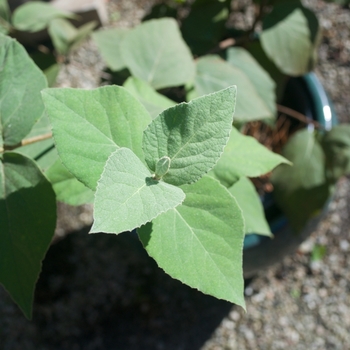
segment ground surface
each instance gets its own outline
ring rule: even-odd
[[[117,237],[109,235],[87,235],[86,228],[71,235],[52,246],[44,263],[43,271],[37,288],[33,322],[27,322],[4,291],[0,288],[0,349],[7,350],[82,349],[87,350],[114,349],[127,350],[140,349],[165,350],[274,349],[350,349],[350,181],[345,179],[339,183],[336,195],[325,218],[318,228],[294,255],[286,257],[282,262],[252,280],[246,287],[247,314],[238,308],[195,291],[170,278],[157,268],[142,250],[136,238],[131,239],[123,234]],[[350,10],[315,0],[310,0],[306,3],[317,11],[325,36],[320,49],[320,61],[316,70],[333,100],[341,122],[350,122],[350,29]],[[62,72],[59,82],[60,86],[93,87],[98,84],[103,65],[97,53],[87,43],[72,57],[70,65]],[[61,223],[56,233],[61,234],[80,228],[91,221],[91,209],[87,207],[74,209],[60,206]],[[111,4],[111,17],[116,9],[120,14],[119,25],[130,27],[138,22],[150,1],[138,1],[137,10],[131,1],[116,1]],[[312,262],[311,253],[315,244],[327,246],[326,253],[322,260]]]

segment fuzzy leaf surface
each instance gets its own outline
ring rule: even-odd
[[[269,105],[262,97],[259,91],[261,86],[257,87],[254,85],[255,81],[252,81],[245,71],[239,68],[215,55],[207,55],[197,60],[196,67],[196,75],[194,81],[194,90],[188,96],[189,99],[218,91],[233,85],[237,85],[239,98],[237,100],[235,115],[235,120],[246,122],[252,120],[264,119],[272,115]],[[250,69],[257,70],[261,68],[253,65]],[[270,91],[270,82],[264,87]],[[262,79],[261,83],[265,82]]]
[[[119,147],[129,147],[140,159],[144,159],[142,148],[142,139],[144,130],[151,120],[150,116],[143,106],[123,87],[115,86],[107,86],[92,90],[64,88],[56,89],[48,89],[42,92],[44,102],[53,127],[53,132],[58,152],[63,164],[77,179],[93,190],[96,188],[97,182],[101,175],[108,157]]]
[[[144,132],[143,147],[147,164],[151,170],[155,171],[156,162],[166,155],[171,159],[171,165],[167,174],[163,177],[164,181],[176,185],[181,185],[195,182],[213,167],[221,155],[228,140],[233,118],[236,96],[236,87],[232,86],[219,92],[198,98],[188,103],[182,103],[164,111],[156,118],[152,122]]]
[[[162,213],[177,206],[182,203],[185,198],[184,192],[178,187],[173,186],[162,181],[153,180],[151,173],[135,154],[130,149],[124,148],[120,148],[113,153],[109,158],[97,186],[94,205],[94,222],[91,233],[101,232],[118,234],[124,231],[130,231],[152,220]]]
[[[56,199],[51,185],[32,160],[13,152],[5,152],[0,167],[0,247],[0,281],[23,312],[27,318],[31,318],[34,289],[41,270],[41,263],[48,249],[53,236],[56,223]]]
[[[182,205],[159,216],[154,220],[137,230],[141,241],[150,256],[154,258],[159,266],[172,277],[207,294],[229,301],[244,307],[242,267],[242,261],[244,230],[244,224],[241,211],[236,202],[229,192],[214,179],[205,176],[193,185],[185,185],[181,187],[186,194],[186,198]]]
[[[44,111],[44,106],[41,99],[40,91],[48,86],[44,75],[28,55],[23,46],[15,40],[0,34],[0,130],[0,148],[4,144],[9,146],[16,145],[28,134],[35,123],[42,115]]]
[[[263,207],[259,196],[253,184],[249,179],[245,177],[241,177],[235,184],[227,190],[233,195],[242,211],[245,224],[245,233],[248,234],[254,233],[268,236],[272,235],[270,228],[266,220]]]
[[[153,119],[164,110],[175,105],[176,103],[165,96],[159,93],[152,88],[149,84],[142,80],[134,77],[129,77],[125,83],[124,82],[124,87],[136,98],[141,102],[148,111]]]
[[[241,176],[256,177],[267,173],[281,163],[291,164],[289,161],[280,155],[272,152],[258,142],[257,140],[250,136],[243,135],[233,127],[229,140],[221,157],[213,170],[215,176],[219,179],[221,183],[228,187],[232,186]]]
[[[176,20],[169,18],[146,21],[129,31],[125,36],[121,46],[123,60],[133,75],[147,82],[156,89],[182,85],[193,78],[195,69],[193,59],[189,49],[182,38]]]

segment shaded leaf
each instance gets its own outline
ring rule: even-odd
[[[166,273],[184,283],[205,293],[235,303],[245,308],[243,293],[242,260],[244,229],[244,224],[241,211],[235,200],[224,187],[215,180],[205,175],[203,178],[194,184],[181,186],[187,197],[182,205],[159,216],[154,220],[137,230],[139,237],[148,253]]]
[[[57,200],[74,206],[81,205],[87,203],[93,203],[94,195],[93,191],[80,182],[64,167],[59,159],[58,159],[53,165],[49,167],[45,174],[51,183],[56,194]]]
[[[310,63],[313,57],[314,44],[313,40],[317,33],[314,23],[314,17],[312,20],[314,33],[310,30],[308,21],[309,13],[297,3],[287,4],[276,5],[271,13],[264,18],[263,25],[263,30],[260,37],[262,45],[267,55],[276,65],[283,72],[292,76],[298,76],[307,73],[310,68]]]
[[[75,89],[65,88],[44,90],[42,94],[45,105],[52,124],[56,146],[62,162],[73,175],[88,187],[94,190],[101,175],[108,157],[119,147],[129,147],[140,159],[144,159],[141,143],[142,144],[143,131],[151,120],[149,114],[139,102],[123,87],[115,86],[107,86],[92,90]]]
[[[222,153],[227,142],[231,128],[236,98],[236,87],[233,86],[223,90],[194,100],[188,103],[183,103],[165,110],[156,118],[152,122],[144,132],[143,147],[147,164],[151,170],[155,171],[156,164],[161,157],[168,156],[171,160],[171,165],[167,174],[163,176],[164,181],[176,185],[180,185],[195,182],[213,167]]]
[[[19,306],[27,318],[31,318],[34,289],[41,270],[41,264],[53,236],[56,223],[56,200],[51,185],[37,167],[33,161],[19,154],[12,152],[5,152],[0,163],[0,218],[1,222],[0,229],[0,280],[13,299]]]
[[[276,85],[269,75],[260,65],[248,51],[243,48],[235,47],[227,50],[227,61],[233,66],[239,69],[244,73],[254,86],[254,92],[258,95],[265,105],[269,112],[265,117],[275,117],[276,113],[276,95],[275,93]],[[240,89],[240,95],[242,92]]]
[[[235,198],[240,208],[241,208],[245,224],[245,233],[250,234],[254,233],[268,236],[272,236],[270,228],[266,220],[263,206],[262,205],[261,200],[253,184],[249,179],[245,177],[241,177],[235,184],[228,189],[228,190]]]
[[[35,123],[42,115],[44,111],[44,106],[39,92],[47,86],[46,79],[44,75],[28,55],[24,48],[15,40],[0,34],[0,73],[1,77],[0,82],[0,147],[4,144],[8,146],[12,146],[17,144],[28,134]]]
[[[113,71],[118,71],[126,67],[124,63],[121,51],[122,40],[127,32],[127,30],[122,28],[111,28],[109,29],[104,29],[96,31],[91,35],[96,44],[102,57],[106,63],[109,68]]]
[[[243,135],[233,127],[231,133],[229,140],[223,154],[214,168],[213,171],[215,175],[225,186],[230,187],[242,176],[252,177],[256,177],[267,173],[281,163],[290,164],[287,159],[269,150],[252,137]],[[286,166],[287,172],[290,166]]]
[[[330,187],[325,178],[325,164],[324,155],[321,146],[315,137],[314,133],[305,129],[294,134],[283,149],[283,155],[288,159],[293,162],[293,166],[287,168],[284,164],[275,169],[271,177],[271,181],[274,187],[274,197],[277,203],[287,216],[293,228],[298,232],[300,231],[309,219],[320,213],[324,205],[330,194]]]
[[[182,38],[176,20],[169,18],[147,21],[127,32],[122,43],[122,56],[124,62],[134,76],[147,82],[156,89],[182,85],[191,80],[194,75],[194,63],[190,52]]]
[[[137,78],[133,77],[129,77],[124,84],[124,87],[136,98],[141,102],[148,111],[153,119],[164,110],[177,104],[176,103],[163,95],[162,95],[157,92],[147,83]]]
[[[185,195],[181,189],[161,181],[154,180],[151,173],[134,153],[130,150],[126,148],[120,148],[113,153],[108,160],[97,186],[94,205],[94,221],[91,233],[101,232],[118,234],[124,231],[130,231],[152,220],[162,213],[177,206],[183,202]]]
[[[246,122],[252,120],[256,120],[271,117],[272,113],[267,103],[262,99],[261,94],[254,85],[254,83],[244,71],[223,60],[219,56],[209,55],[198,59],[196,66],[196,75],[194,81],[194,91],[191,91],[190,98],[192,98],[215,92],[232,85],[237,85],[239,97],[237,101],[235,116],[235,120]]]

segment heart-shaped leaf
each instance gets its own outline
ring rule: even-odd
[[[144,132],[143,147],[147,164],[151,170],[155,171],[156,164],[161,157],[168,156],[171,160],[171,165],[169,170],[163,178],[165,182],[177,185],[195,182],[213,167],[219,158],[228,140],[233,118],[237,88],[233,86],[215,93],[196,99],[188,103],[183,103],[165,110],[156,118],[152,122]]]
[[[269,109],[271,102],[265,101],[263,96],[259,91],[260,86],[255,86],[256,81],[251,79],[250,75],[245,74],[247,69],[243,70],[238,66],[234,66],[233,58],[229,64],[218,56],[213,55],[209,55],[199,58],[196,62],[196,73],[194,81],[194,88],[187,97],[189,99],[218,91],[233,85],[237,86],[239,97],[237,101],[235,116],[235,120],[239,120],[245,122],[252,120],[264,119],[273,115],[273,111]],[[261,69],[256,63],[254,66],[249,65],[249,70],[258,71]],[[271,90],[271,81],[264,85],[266,89]],[[266,82],[266,80],[262,80],[261,83]]]
[[[13,299],[19,306],[27,318],[31,318],[34,288],[41,269],[41,264],[53,236],[56,222],[56,201],[54,192],[51,185],[32,160],[14,152],[5,152],[0,163],[0,216],[1,220],[0,231],[0,281],[10,294]]]
[[[194,184],[181,186],[187,196],[183,204],[159,216],[153,221],[138,229],[139,237],[148,253],[153,257],[161,268],[172,277],[177,279],[190,286],[210,295],[235,303],[244,307],[242,267],[242,256],[244,232],[244,224],[241,211],[236,202],[229,192],[214,179],[206,176]]]
[[[4,145],[12,146],[17,144],[28,134],[35,123],[42,115],[44,111],[44,106],[41,99],[40,91],[48,86],[44,75],[28,55],[24,48],[15,40],[0,34],[0,73],[1,77],[0,82],[0,148]]]
[[[121,47],[123,60],[125,64],[134,76],[147,82],[156,89],[167,87],[183,85],[194,77],[194,62],[189,49],[182,38],[176,20],[169,18],[147,21],[134,28],[125,34]]]
[[[106,162],[111,153],[120,147],[129,147],[140,159],[144,158],[141,144],[144,130],[151,120],[150,116],[143,106],[123,87],[115,86],[107,86],[92,90],[74,89],[66,88],[45,90],[42,94],[45,105],[52,124],[56,146],[62,162],[70,172],[88,187],[94,190],[104,168]]]
[[[152,220],[162,213],[181,204],[185,197],[184,192],[179,188],[168,184],[162,181],[155,180],[150,172],[140,160],[130,149],[124,148],[120,148],[113,153],[109,158],[99,181],[95,195],[94,222],[91,232],[119,233],[125,231],[130,231]]]

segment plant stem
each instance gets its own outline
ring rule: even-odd
[[[318,129],[323,129],[324,127],[318,122],[309,118],[303,114],[285,106],[284,106],[277,104],[277,110],[281,113],[285,114],[306,124],[312,124]]]
[[[0,146],[0,153],[1,153],[7,150],[11,150],[24,146],[38,142],[45,140],[46,140],[52,137],[52,132],[50,132],[48,133],[36,136],[30,138],[24,139],[19,143],[15,145],[9,146],[4,145],[4,146],[2,149]]]

